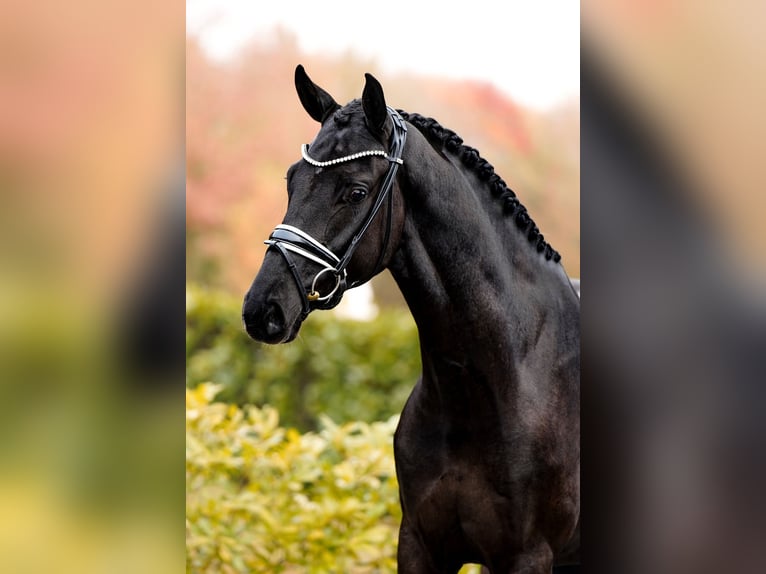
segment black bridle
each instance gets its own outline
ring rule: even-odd
[[[269,249],[276,249],[284,259],[290,270],[302,299],[302,310],[301,321],[307,317],[312,308],[331,309],[339,303],[345,290],[359,285],[363,281],[357,281],[347,286],[347,267],[357,247],[384,203],[387,199],[387,224],[382,248],[373,272],[372,277],[381,270],[390,238],[392,225],[393,197],[392,189],[399,166],[403,164],[401,157],[406,140],[407,130],[406,124],[400,114],[392,108],[388,106],[388,114],[393,123],[389,153],[382,150],[363,151],[339,158],[326,161],[318,161],[308,156],[308,145],[301,146],[303,159],[312,165],[319,167],[326,167],[368,156],[379,155],[385,157],[390,163],[379,192],[365,219],[355,234],[342,256],[338,256],[307,233],[293,226],[282,224],[277,226],[265,242]],[[313,278],[310,291],[306,292],[296,265],[291,253],[299,255],[323,267]],[[316,285],[319,278],[326,274],[332,274],[335,278],[335,287],[328,293],[322,296],[317,290]]]

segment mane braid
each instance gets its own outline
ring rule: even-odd
[[[522,232],[526,234],[528,239],[535,247],[538,253],[543,253],[547,260],[553,259],[557,264],[561,259],[560,254],[552,248],[529,215],[526,209],[500,176],[496,174],[492,165],[482,157],[476,149],[463,144],[463,140],[454,132],[441,126],[435,119],[397,109],[404,119],[420,130],[429,141],[438,142],[443,148],[459,157],[463,164],[473,172],[482,181],[486,182],[493,196],[502,202],[504,213],[513,219]]]

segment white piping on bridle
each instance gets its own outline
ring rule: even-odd
[[[325,273],[330,271],[336,273],[336,266],[340,262],[340,258],[310,235],[297,227],[285,224],[280,224],[275,227],[275,230],[282,229],[289,231],[301,237],[310,243],[329,258],[337,264],[333,265],[298,246],[287,242],[281,242],[281,245],[286,249],[310,260],[324,267],[315,276],[312,282],[312,292],[316,293],[315,289],[318,278]],[[332,291],[328,294],[322,297],[318,297],[313,300],[324,301],[330,299],[335,293],[339,287],[341,282],[341,274],[336,274],[336,284]],[[271,239],[264,241],[265,244],[270,245],[277,242]],[[342,272],[345,279],[346,275],[345,268]]]

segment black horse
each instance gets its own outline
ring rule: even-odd
[[[517,198],[489,163],[453,133],[433,120],[387,107],[380,83],[368,73],[362,97],[342,107],[298,66],[295,75],[296,90],[307,113],[322,125],[317,136],[287,173],[288,207],[283,223],[272,232],[264,262],[243,302],[245,330],[256,340],[275,343],[292,341],[310,310],[331,308],[339,302],[345,289],[363,283],[387,267],[402,291],[419,329],[423,372],[404,408],[393,442],[403,515],[399,536],[398,563],[400,573],[457,572],[464,563],[481,563],[494,574],[551,572],[552,566],[579,560],[580,479],[579,474],[579,299],[560,263],[560,255],[549,246]]]

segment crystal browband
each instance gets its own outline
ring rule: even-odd
[[[304,160],[317,167],[325,167],[357,159],[368,156],[380,156],[403,165],[403,160],[400,158],[395,158],[388,155],[386,151],[382,150],[371,150],[359,152],[342,157],[326,161],[319,161],[312,158],[308,155],[308,144],[303,144],[301,147],[301,153]]]

